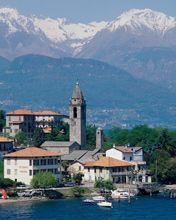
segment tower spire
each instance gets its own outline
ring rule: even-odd
[[[83,94],[81,90],[78,82],[77,82],[72,94],[72,96],[70,104],[70,110],[69,108],[70,114],[70,141],[77,142],[79,145],[80,143],[81,148],[84,149],[86,145],[86,102],[84,98]]]

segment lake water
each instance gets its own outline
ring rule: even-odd
[[[81,199],[67,199],[54,201],[36,202],[30,202],[16,203],[6,204],[0,205],[0,220],[38,220],[87,220],[150,220],[176,220],[176,200],[167,198],[155,197],[140,197],[140,198],[133,200],[130,205],[127,201],[119,202],[113,202],[113,209],[101,208],[96,205],[88,205],[83,203]]]

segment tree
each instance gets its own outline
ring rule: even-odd
[[[33,139],[32,137],[33,140],[32,141],[34,146],[39,147],[44,141],[44,133],[42,129],[41,128],[37,128],[34,130]]]
[[[97,180],[95,183],[95,187],[97,188],[111,190],[115,187],[113,187],[113,182],[109,180]]]
[[[90,125],[88,126],[87,127],[86,132],[86,136],[87,146],[89,149],[93,149],[96,145],[96,129],[97,129],[95,125]]]
[[[6,123],[5,114],[6,113],[2,110],[0,110],[0,132],[2,132],[2,130]]]
[[[69,141],[69,125],[67,123],[61,122],[60,123],[58,127],[52,127],[51,133],[46,135],[46,140],[49,141]]]
[[[31,143],[31,141],[24,132],[20,132],[16,134],[15,139],[16,139],[18,144],[30,145]]]
[[[167,166],[168,160],[169,162],[170,155],[167,151],[160,149],[158,149],[154,151],[151,157],[149,162],[150,166],[150,168],[151,172],[155,178],[155,181],[164,182],[165,180],[165,171]]]
[[[83,174],[79,173],[75,175],[74,174],[73,180],[74,180],[76,184],[81,185]]]
[[[38,173],[33,177],[31,181],[31,185],[35,188],[45,188],[55,186],[57,182],[55,176],[50,172],[40,172]]]
[[[73,187],[71,190],[74,196],[76,197],[80,197],[85,193],[85,189],[81,187],[76,186],[77,187]]]
[[[165,168],[164,182],[168,183],[169,184],[176,184],[176,158],[173,158],[169,159],[169,160],[166,167]]]

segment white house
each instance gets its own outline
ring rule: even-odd
[[[136,177],[136,181],[139,182],[151,182],[151,176],[147,174],[146,162],[143,159],[143,149],[140,147],[121,146],[115,146],[114,144],[113,148],[110,149],[106,151],[106,155],[107,157],[111,157],[115,159],[129,161],[135,165],[134,169],[134,173]]]
[[[106,156],[115,158],[116,159],[130,161],[143,161],[143,149],[141,147],[137,147],[121,146],[112,146],[114,147],[106,151]]]
[[[14,181],[22,182],[26,184],[26,185],[30,185],[32,179],[35,174],[39,172],[46,172],[46,171],[50,172],[54,174],[59,181],[60,177],[60,168],[59,159],[61,155],[57,153],[57,154],[40,148],[34,147],[31,147],[11,153],[5,155],[4,158],[4,178],[8,178],[13,180]]]
[[[87,182],[93,182],[93,183],[97,180],[109,180],[114,182],[112,183],[129,183],[131,177],[132,178],[133,178],[132,173],[133,168],[134,170],[134,164],[130,162],[121,160],[118,160],[111,157],[104,157],[104,156],[99,159],[100,160],[94,161],[89,161],[85,163],[84,168],[84,181]]]

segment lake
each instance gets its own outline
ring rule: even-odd
[[[58,220],[120,220],[158,220],[172,220],[176,219],[176,200],[167,198],[159,197],[140,197],[133,200],[130,204],[126,201],[120,202],[113,202],[113,209],[101,208],[96,205],[88,205],[83,203],[81,199],[66,199],[54,201],[36,202],[28,202],[18,203],[0,204],[0,220],[32,220],[30,219],[37,220]]]

